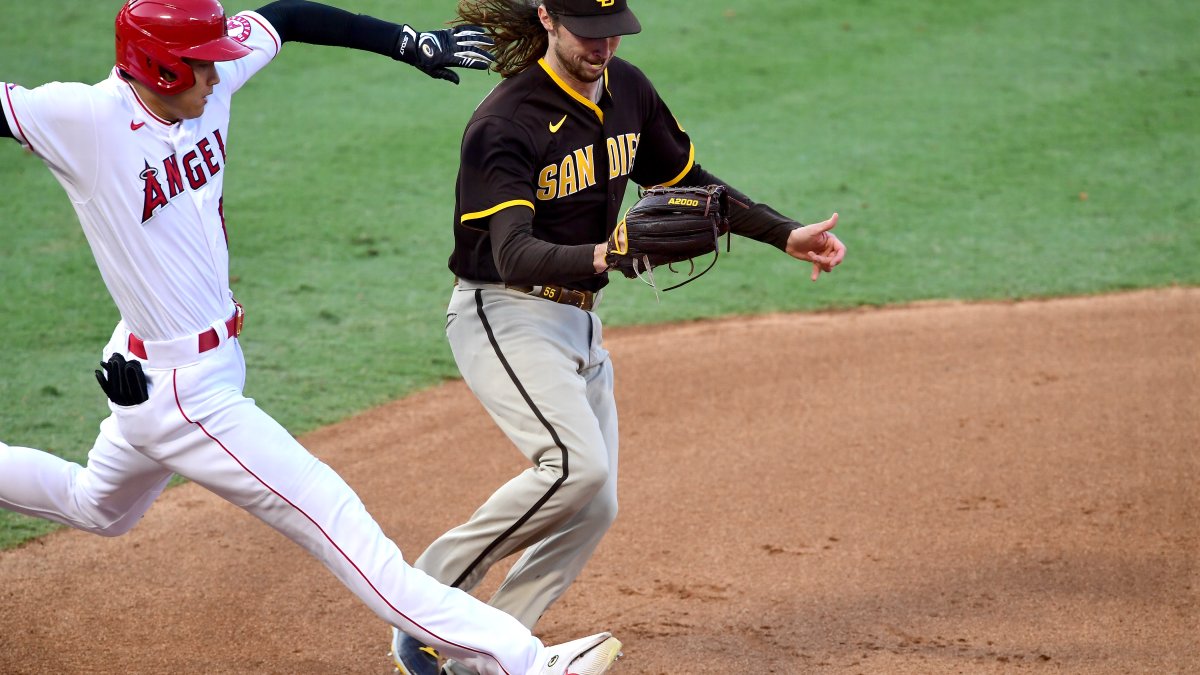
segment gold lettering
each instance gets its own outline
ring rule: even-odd
[[[628,147],[626,143],[626,135],[618,137],[617,143],[619,159],[618,163],[620,168],[620,175],[626,175],[629,173],[628,152]]]
[[[583,190],[595,185],[595,180],[593,146],[589,145],[584,148],[573,151],[576,168],[578,169],[578,190]]]
[[[596,0],[602,7],[607,8],[613,6],[616,0]]]
[[[574,194],[577,190],[576,171],[572,155],[567,155],[562,161],[559,172],[560,176],[558,197],[561,198]]]
[[[634,167],[638,146],[640,142],[640,134],[630,133],[607,139],[607,145],[609,164],[609,180],[631,173]]]
[[[555,177],[557,170],[557,165],[550,165],[543,168],[540,173],[538,182],[539,188],[536,196],[538,200],[547,201],[554,198],[558,188]]]

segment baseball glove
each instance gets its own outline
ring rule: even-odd
[[[628,278],[640,278],[643,271],[649,274],[653,285],[652,271],[654,267],[687,261],[694,267],[693,259],[708,253],[719,253],[719,237],[729,233],[728,207],[726,189],[722,184],[696,187],[653,187],[645,190],[637,202],[632,205],[609,238],[606,259],[609,269],[619,271]],[[664,290],[671,290],[694,280],[709,270],[716,261],[715,255],[708,268],[688,280]]]

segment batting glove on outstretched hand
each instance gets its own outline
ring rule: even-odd
[[[494,56],[485,49],[494,44],[481,27],[470,25],[462,25],[447,29],[419,33],[405,23],[392,58],[410,64],[434,78],[447,80],[455,84],[459,83],[459,75],[449,68],[466,68],[486,71],[494,61]]]

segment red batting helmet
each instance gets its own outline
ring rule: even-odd
[[[189,58],[205,61],[226,61],[239,59],[252,51],[228,36],[224,11],[218,0],[128,0],[115,18],[117,67],[158,94],[173,95],[187,90],[196,83],[192,69],[182,59]]]

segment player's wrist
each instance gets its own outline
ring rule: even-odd
[[[607,243],[596,244],[594,249],[593,260],[593,266],[596,274],[602,274],[610,269],[610,264],[607,257],[608,247]]]
[[[392,54],[392,58],[412,65],[416,65],[419,58],[419,53],[418,46],[420,33],[407,24],[400,24],[395,46]]]

